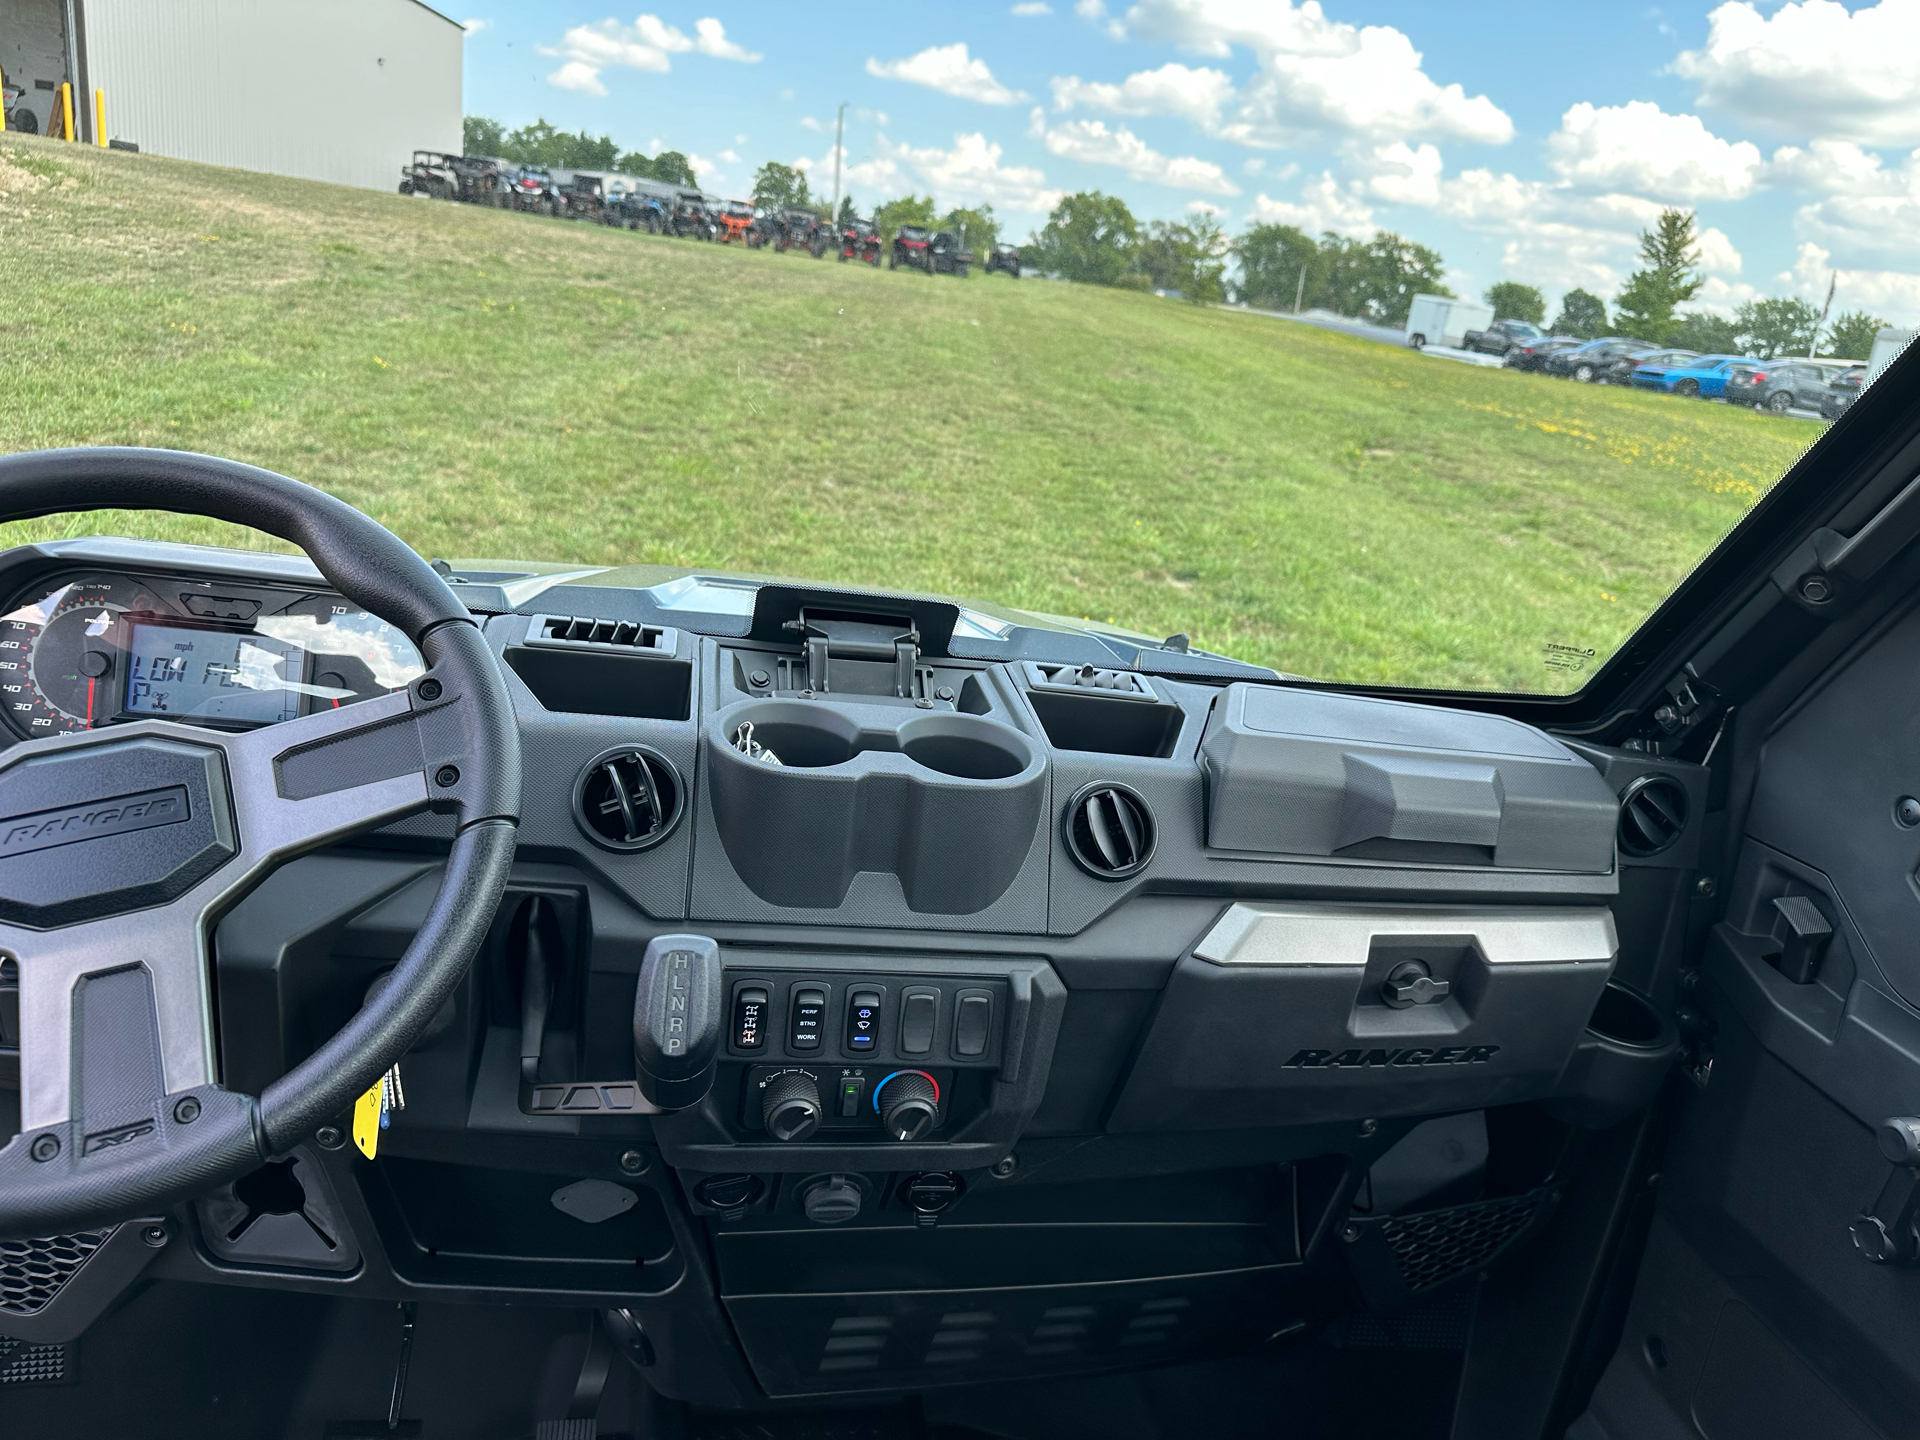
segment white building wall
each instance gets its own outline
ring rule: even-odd
[[[415,148],[459,152],[462,140],[462,28],[414,0],[84,0],[86,60],[90,85],[106,91],[107,135],[136,142],[142,151],[239,168],[380,189],[397,187],[400,169]]]

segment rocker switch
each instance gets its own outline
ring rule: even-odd
[[[918,1056],[930,1053],[936,1028],[939,991],[932,989],[915,989],[903,992],[899,1038],[899,1050],[902,1055]]]
[[[734,1043],[736,1048],[744,1050],[758,1050],[764,1047],[768,995],[766,989],[759,987],[748,987],[738,991],[735,996],[733,1021]]]
[[[795,990],[791,1005],[788,1043],[791,1050],[806,1051],[820,1048],[827,997],[825,990],[815,987],[802,987]]]
[[[881,995],[876,991],[858,990],[849,997],[846,1039],[847,1049],[853,1053],[871,1053],[876,1049],[881,1009]]]
[[[955,1057],[974,1058],[986,1054],[991,1033],[992,995],[989,991],[969,990],[958,993],[954,1028],[953,1047]]]

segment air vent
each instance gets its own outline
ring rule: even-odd
[[[589,646],[599,649],[650,652],[671,655],[676,650],[677,634],[673,629],[630,622],[547,614],[532,616],[527,633],[527,643],[569,646]]]
[[[1041,690],[1066,690],[1098,692],[1120,698],[1155,701],[1157,697],[1141,675],[1132,671],[1102,668],[1091,665],[1065,665],[1028,662],[1027,669],[1030,687]]]
[[[1078,865],[1097,878],[1112,880],[1126,879],[1142,870],[1153,856],[1155,829],[1152,812],[1139,794],[1123,785],[1099,781],[1076,792],[1065,811],[1065,840]]]
[[[1686,787],[1671,775],[1654,774],[1640,777],[1628,786],[1622,797],[1619,827],[1619,845],[1624,854],[1636,858],[1647,858],[1663,853],[1677,843],[1684,833],[1689,819],[1690,801]]]
[[[591,837],[603,847],[621,851],[640,851],[659,843],[673,830],[682,810],[684,795],[678,771],[664,756],[645,746],[626,746],[600,755],[583,771],[575,789],[576,818]]]

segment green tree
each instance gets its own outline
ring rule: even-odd
[[[911,194],[877,205],[874,216],[874,223],[881,236],[883,247],[890,247],[896,233],[903,225],[918,225],[931,228],[935,225],[937,212],[933,195],[922,197]]]
[[[844,227],[855,219],[858,214],[852,195],[842,195],[836,221],[839,226]]]
[[[541,117],[534,122],[506,133],[498,152],[502,157],[519,163],[550,168],[607,170],[612,169],[619,150],[610,136],[590,137],[585,133],[563,132]]]
[[[971,250],[982,264],[998,239],[1000,226],[989,203],[975,208],[954,208],[938,221],[938,228],[952,231],[959,237],[963,249]]]
[[[1080,192],[1063,198],[1050,214],[1036,241],[1042,253],[1039,269],[1056,272],[1071,281],[1112,286],[1132,270],[1133,250],[1141,234],[1138,222],[1121,199],[1097,192]]]
[[[1697,270],[1698,254],[1694,214],[1670,208],[1662,211],[1653,228],[1642,232],[1640,247],[1641,268],[1630,276],[1615,302],[1615,321],[1621,333],[1656,344],[1669,345],[1679,329],[1678,307],[1693,298],[1705,282]]]
[[[698,188],[698,180],[686,156],[680,151],[664,150],[651,159],[642,152],[627,152],[620,155],[614,167],[621,172],[670,184]]]
[[[463,154],[470,156],[501,156],[504,144],[504,128],[500,122],[487,117],[470,115],[463,118]]]
[[[1228,246],[1226,234],[1211,214],[1197,213],[1187,224],[1159,220],[1149,223],[1134,248],[1134,273],[1146,277],[1148,288],[1176,292],[1184,299],[1199,304],[1218,302],[1224,296],[1223,275]]]
[[[1319,245],[1303,231],[1291,225],[1255,224],[1234,241],[1229,252],[1238,263],[1239,275],[1235,288],[1238,299],[1254,307],[1291,310],[1298,295],[1304,305],[1318,303],[1327,267]]]
[[[1776,297],[1747,302],[1738,307],[1733,318],[1736,331],[1747,352],[1763,359],[1806,356],[1813,350],[1822,316],[1819,307],[1800,297]]]
[[[1504,318],[1528,322],[1537,325],[1543,323],[1545,318],[1545,301],[1542,291],[1537,287],[1513,281],[1502,281],[1493,285],[1485,292],[1484,301],[1493,309],[1495,318]]]
[[[1442,279],[1444,261],[1438,252],[1389,231],[1380,231],[1369,240],[1341,239],[1330,234],[1322,239],[1322,249],[1329,252],[1328,302],[1337,312],[1389,326],[1404,325],[1415,293],[1451,297],[1453,293]]]
[[[805,174],[794,167],[769,160],[755,172],[751,201],[756,205],[773,211],[794,208],[807,209],[816,208],[809,191]]]
[[[1741,347],[1739,329],[1733,320],[1699,311],[1681,313],[1671,344],[1703,354],[1737,354]]]
[[[1608,332],[1609,324],[1605,303],[1586,289],[1575,288],[1566,292],[1562,299],[1560,311],[1551,328],[1554,333],[1586,340],[1600,338]]]
[[[1835,318],[1828,332],[1823,352],[1827,357],[1862,360],[1869,357],[1877,330],[1887,327],[1887,322],[1864,311],[1856,310],[1841,314]]]

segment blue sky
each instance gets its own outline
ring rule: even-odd
[[[1610,297],[1631,266],[1638,232],[1664,204],[1695,209],[1703,232],[1704,305],[1725,310],[1755,295],[1802,294],[1820,302],[1838,270],[1837,309],[1865,308],[1899,324],[1920,318],[1920,0],[1801,0],[1601,7],[1491,1],[1446,7],[1401,0],[1051,0],[1047,3],[848,7],[703,3],[612,14],[572,1],[492,3],[466,18],[466,110],[517,125],[542,115],[564,128],[612,134],[624,147],[688,152],[708,189],[741,195],[765,159],[806,165],[818,192],[832,191],[834,111],[847,104],[843,184],[863,208],[912,189],[948,204],[992,203],[1011,237],[1024,238],[1062,193],[1094,188],[1120,195],[1145,220],[1211,206],[1231,231],[1261,219],[1359,235],[1390,228],[1440,249],[1464,294],[1506,278],[1542,285],[1552,298],[1576,284]]]

